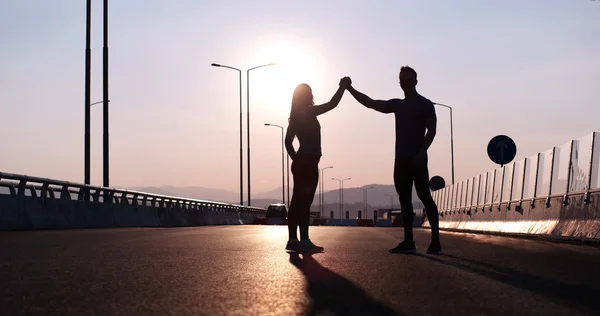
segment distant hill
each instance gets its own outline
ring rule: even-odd
[[[239,193],[226,190],[193,186],[181,187],[166,185],[158,187],[138,187],[129,189],[144,192],[172,196],[211,201],[239,204]],[[394,195],[393,200],[394,207],[398,207],[399,202],[393,185],[372,184],[359,187],[352,187],[343,189],[344,199],[344,203],[347,207],[355,203],[360,208],[363,202],[363,188],[373,187],[368,190],[367,196],[368,204],[374,207],[390,207],[390,197],[384,194]],[[281,203],[281,186],[269,191],[256,193],[252,195],[252,206],[265,207],[272,203]],[[340,189],[326,191],[324,195],[325,203],[329,207],[336,205],[339,209],[340,197]],[[319,195],[317,190],[312,206],[318,209],[319,201]],[[418,199],[413,187],[413,202],[418,202]],[[290,194],[293,194],[293,188],[290,188]],[[244,200],[244,204],[247,205],[247,200]],[[287,199],[287,187],[286,189],[286,201]]]

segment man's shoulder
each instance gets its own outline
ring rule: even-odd
[[[419,100],[424,103],[428,105],[429,105],[433,106],[434,104],[431,100],[426,97],[422,95],[419,95]]]

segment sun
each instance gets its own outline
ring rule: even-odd
[[[318,63],[313,52],[311,52],[310,47],[302,44],[300,41],[286,40],[280,40],[264,47],[262,53],[266,56],[260,59],[262,60],[275,63],[270,69],[263,71],[260,77],[257,75],[256,89],[263,104],[268,107],[280,107],[285,104],[290,104],[293,92],[297,85],[303,83],[308,83],[315,91],[315,86],[320,85],[320,75],[318,69]]]

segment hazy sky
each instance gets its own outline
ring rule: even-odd
[[[262,125],[267,122],[286,126],[294,86],[304,81],[312,86],[317,104],[329,101],[343,75],[352,77],[355,88],[376,99],[403,97],[396,78],[401,65],[411,65],[419,74],[419,91],[433,101],[453,106],[457,182],[495,168],[485,152],[488,141],[497,134],[510,135],[518,145],[517,160],[600,129],[600,2],[587,0],[469,1],[197,1],[118,0],[109,2],[111,186],[194,185],[239,191],[239,83],[236,71],[209,66],[214,62],[244,69],[244,157],[246,145],[246,69],[273,61],[279,65],[250,71],[252,192],[267,191],[281,185],[281,130]],[[85,1],[8,0],[0,2],[0,132],[2,136],[0,171],[83,182]],[[352,177],[344,186],[350,187],[373,183],[392,184],[394,117],[366,109],[346,93],[337,109],[320,117],[323,141],[322,167],[333,165],[326,177]],[[450,181],[450,134],[448,109],[438,108],[438,133],[430,152],[430,171]],[[102,99],[102,1],[93,0],[92,103]],[[102,185],[102,106],[92,108],[92,184]],[[332,190],[338,183],[330,180],[325,183]]]

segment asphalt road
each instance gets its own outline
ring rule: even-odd
[[[424,254],[430,237],[428,230],[416,230],[418,253],[412,255],[387,253],[399,240],[403,230],[396,228],[347,227],[311,227],[313,241],[325,247],[325,252],[311,256],[291,255],[284,250],[287,234],[284,226],[222,226],[216,227],[153,229],[142,228],[22,232],[0,232],[0,315],[25,314],[104,315],[597,315],[600,308],[600,249],[596,247],[485,235],[441,233],[445,254],[438,256]]]

